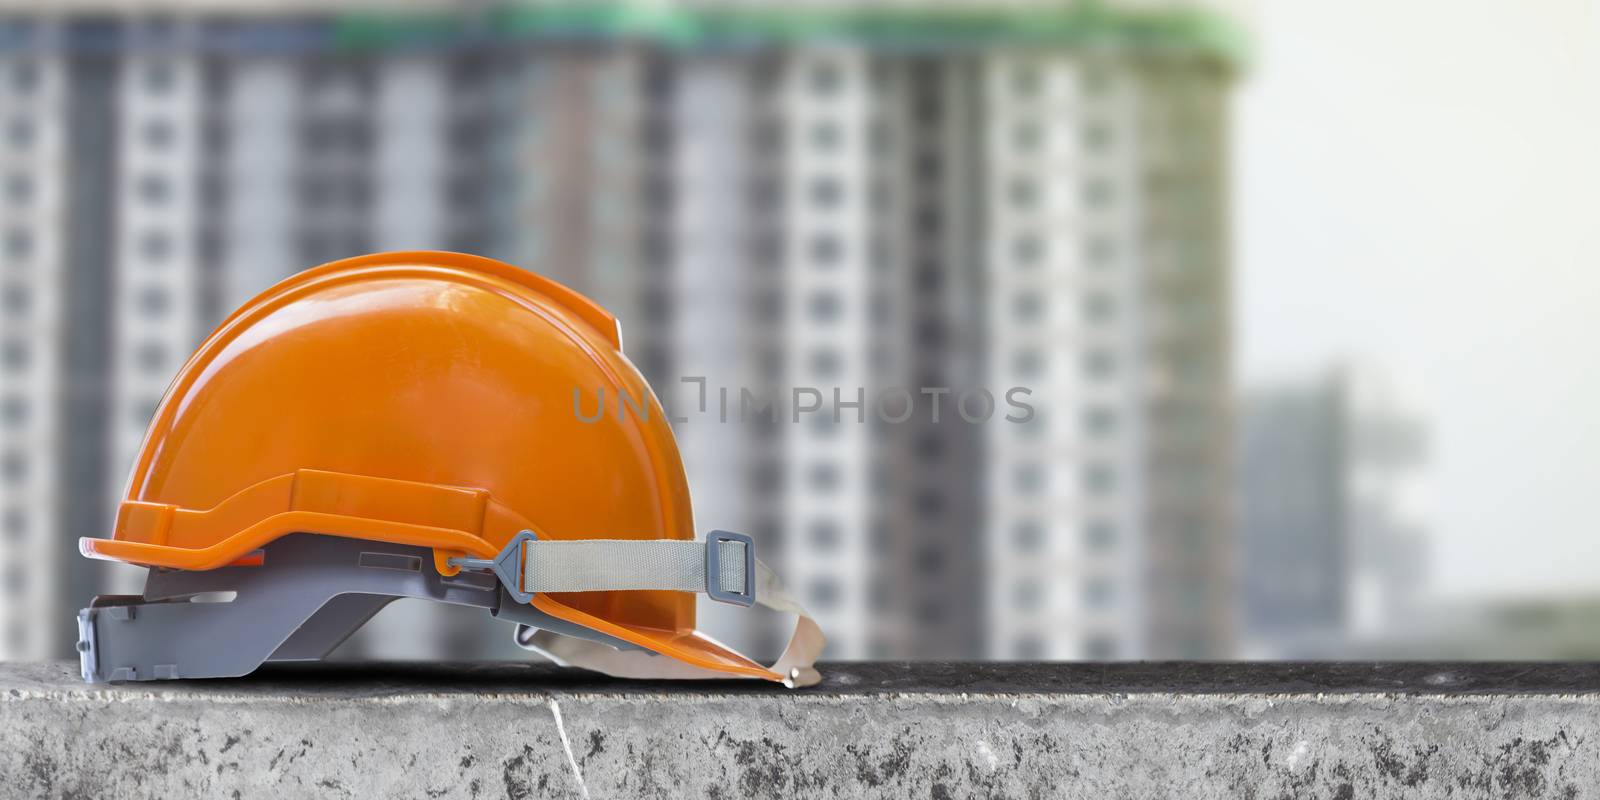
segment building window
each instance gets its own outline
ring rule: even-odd
[[[755,540],[766,546],[775,549],[781,549],[784,531],[779,521],[769,516],[761,516],[751,522],[751,532]]]
[[[818,439],[831,439],[838,431],[841,423],[836,423],[830,414],[820,413],[809,417],[808,425],[814,436]]]
[[[5,183],[5,193],[8,202],[15,206],[23,206],[30,202],[33,196],[33,182],[30,175],[15,172],[7,177]]]
[[[142,136],[145,146],[153,150],[162,150],[170,146],[174,138],[173,126],[169,121],[162,119],[150,119],[142,127]]]
[[[20,563],[10,563],[6,568],[4,581],[6,594],[12,597],[21,596],[28,588],[28,577],[27,572]]]
[[[765,462],[758,465],[749,474],[750,487],[753,492],[759,495],[775,494],[782,485],[784,477],[782,465],[771,462]]]
[[[1026,441],[1042,439],[1049,430],[1048,414],[1046,411],[1036,410],[1032,418],[1026,421],[1011,426],[1017,439]]]
[[[14,372],[20,372],[27,367],[30,359],[30,354],[24,343],[18,340],[7,340],[0,349],[0,360],[4,365],[7,371]]]
[[[1080,84],[1084,93],[1092,97],[1103,96],[1110,89],[1111,77],[1105,68],[1096,66],[1083,69],[1080,78]]]
[[[1031,153],[1037,150],[1040,144],[1042,137],[1038,124],[1030,121],[1017,124],[1013,132],[1013,140],[1017,150],[1026,153]]]
[[[818,552],[832,552],[837,549],[840,539],[838,523],[830,519],[819,519],[811,522],[809,534],[812,547]]]
[[[167,358],[166,348],[158,342],[146,342],[137,347],[134,354],[135,363],[144,372],[153,374],[164,371]]]
[[[20,541],[27,534],[27,520],[23,510],[16,508],[10,508],[5,511],[3,518],[3,528],[6,539],[12,542]]]
[[[1102,495],[1110,492],[1115,486],[1115,472],[1108,464],[1090,464],[1083,472],[1083,483],[1086,490],[1092,494]]]
[[[1018,65],[1012,75],[1012,87],[1015,94],[1020,97],[1029,98],[1036,96],[1040,91],[1043,81],[1040,69],[1036,64],[1028,63]]]
[[[1028,348],[1018,351],[1013,357],[1013,369],[1020,378],[1038,378],[1044,371],[1044,357],[1038,349]]]
[[[166,232],[157,230],[149,230],[140,235],[138,246],[140,254],[145,261],[152,264],[158,264],[165,261],[171,253],[172,245],[171,237]]]
[[[868,183],[867,192],[871,210],[885,214],[891,203],[891,191],[882,180],[874,180]],[[869,245],[871,252],[869,259],[874,269],[881,272],[887,268],[887,250],[881,234],[870,236]]]
[[[829,176],[821,176],[811,182],[810,196],[812,204],[820,208],[833,208],[839,205],[843,194],[842,183],[836,178]]]
[[[13,283],[6,286],[3,291],[3,297],[0,301],[7,313],[19,317],[27,313],[31,306],[31,295],[27,287],[19,283]]]
[[[1036,495],[1044,488],[1045,480],[1045,470],[1041,465],[1034,463],[1025,463],[1017,467],[1014,473],[1014,484],[1021,493],[1029,495]]]
[[[1021,660],[1038,660],[1044,658],[1046,650],[1044,643],[1039,637],[1030,634],[1018,637],[1012,642],[1012,652],[1013,658]]]
[[[1037,205],[1039,198],[1039,191],[1038,186],[1032,179],[1019,177],[1012,180],[1009,187],[1009,196],[1013,205],[1022,209],[1031,209]]]
[[[1115,310],[1115,300],[1107,293],[1095,292],[1087,295],[1084,299],[1083,307],[1085,317],[1093,322],[1101,323],[1106,322],[1113,318]]]
[[[1116,655],[1115,641],[1112,637],[1101,634],[1088,636],[1084,643],[1084,652],[1087,659],[1095,661],[1106,661],[1114,659]]]
[[[924,125],[937,125],[944,115],[944,106],[943,99],[937,87],[932,85],[925,85],[920,91],[913,95],[911,105],[915,121]],[[937,66],[929,65],[921,68],[923,76],[937,80],[938,75]]]
[[[831,151],[837,148],[840,144],[842,137],[839,126],[831,121],[824,120],[814,123],[810,129],[809,140],[813,148],[820,151]]]
[[[137,299],[137,304],[140,312],[149,317],[155,318],[163,316],[168,310],[170,305],[170,295],[163,289],[159,287],[148,287],[139,292]]]
[[[6,453],[0,461],[0,471],[7,483],[18,484],[22,482],[27,475],[28,467],[27,461],[21,452],[11,451]]]
[[[1085,537],[1088,547],[1091,552],[1103,553],[1111,549],[1115,541],[1115,527],[1111,522],[1104,520],[1093,520],[1087,523],[1085,530]]]
[[[1083,365],[1085,374],[1092,378],[1099,379],[1106,379],[1115,373],[1116,361],[1114,354],[1107,350],[1097,349],[1091,351],[1085,355]]]
[[[26,150],[34,141],[34,126],[30,120],[18,118],[11,121],[7,128],[7,137],[11,147],[16,150]]]
[[[1111,203],[1112,197],[1112,187],[1108,181],[1097,179],[1087,183],[1084,188],[1084,201],[1089,208],[1099,209],[1107,208]]]
[[[840,369],[840,356],[836,351],[829,349],[819,349],[812,352],[809,363],[813,376],[819,378],[830,378],[836,376]]]
[[[216,119],[211,119],[206,122],[200,133],[202,147],[213,153],[221,153],[226,151],[232,143],[230,123]],[[495,176],[490,176],[490,183],[497,189],[503,188],[501,183],[496,182]]]
[[[353,155],[368,152],[373,144],[374,134],[363,120],[346,118],[342,116],[324,115],[307,121],[300,128],[299,134],[303,148],[314,155],[329,156],[344,154]]]
[[[840,597],[840,593],[837,581],[828,577],[823,577],[812,580],[808,589],[808,604],[820,610],[826,610],[834,608],[838,604]]]
[[[1016,551],[1026,554],[1036,554],[1043,550],[1045,539],[1045,528],[1039,521],[1030,519],[1019,521],[1013,528],[1013,540]]]
[[[1111,603],[1113,592],[1111,583],[1103,578],[1091,578],[1084,586],[1084,603],[1087,608],[1097,610],[1107,608]]]
[[[1085,430],[1091,437],[1102,438],[1110,435],[1116,430],[1117,416],[1113,409],[1101,406],[1096,406],[1085,411],[1083,421]]]
[[[175,82],[175,68],[170,62],[162,61],[157,61],[146,65],[143,74],[144,89],[151,94],[163,94],[170,91]]]
[[[1111,238],[1104,236],[1094,236],[1089,239],[1085,246],[1085,256],[1090,265],[1097,268],[1102,268],[1110,266],[1114,258],[1115,252],[1115,247]]]
[[[843,74],[838,65],[830,63],[818,63],[811,68],[809,78],[811,88],[814,93],[820,96],[830,96],[838,92],[843,82]]]
[[[842,254],[842,245],[838,238],[828,234],[819,234],[811,238],[809,245],[809,252],[811,261],[820,266],[832,266],[838,263]]]
[[[871,153],[883,157],[888,155],[892,144],[890,132],[881,121],[876,121],[869,125],[867,131],[868,143]]]
[[[828,463],[816,463],[810,468],[808,477],[811,488],[820,493],[829,493],[837,488],[839,481],[838,469],[835,465]]]
[[[1083,130],[1083,142],[1085,150],[1095,153],[1101,153],[1108,149],[1111,142],[1111,132],[1109,127],[1102,123],[1091,123]]]
[[[1029,235],[1023,235],[1014,240],[1012,248],[1012,257],[1016,264],[1023,267],[1033,267],[1041,261],[1044,251],[1044,246],[1042,242],[1037,236]]]
[[[7,428],[15,429],[20,427],[26,422],[28,415],[28,406],[25,398],[19,396],[11,395],[0,401],[0,418]]]
[[[33,61],[19,60],[13,67],[11,74],[11,83],[14,91],[20,95],[27,95],[32,93],[37,87],[39,80],[39,71],[37,66]]]
[[[811,318],[815,321],[824,323],[836,321],[841,314],[842,300],[838,294],[830,291],[818,291],[813,293],[809,299],[808,306]]]
[[[1024,579],[1017,582],[1013,588],[1012,604],[1018,611],[1031,612],[1038,610],[1044,604],[1045,590],[1041,583],[1033,579]]]
[[[136,190],[141,202],[151,206],[163,204],[169,199],[171,191],[170,183],[164,176],[153,174],[146,174],[137,179]]]
[[[33,253],[33,238],[30,231],[18,228],[14,228],[6,232],[5,241],[5,250],[8,257],[14,260],[26,259]]]
[[[1044,305],[1043,298],[1033,291],[1024,291],[1017,294],[1013,299],[1013,311],[1018,320],[1025,322],[1034,322],[1042,318]]]
[[[871,521],[867,534],[867,543],[872,554],[876,556],[883,556],[889,552],[890,546],[890,540],[888,528],[885,522],[880,518]]]

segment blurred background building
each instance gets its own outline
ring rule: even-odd
[[[3,258],[0,657],[43,658],[70,654],[72,612],[94,593],[138,591],[141,572],[80,559],[77,537],[104,535],[134,452],[165,385],[200,339],[233,307],[293,271],[361,252],[417,248],[475,251],[545,273],[599,299],[624,321],[625,348],[676,414],[710,407],[677,425],[701,529],[749,530],[830,633],[830,657],[1138,658],[1227,656],[1235,651],[1227,167],[1229,94],[1238,46],[1222,17],[1186,6],[1028,3],[995,9],[922,3],[860,6],[496,6],[457,12],[265,12],[219,1],[162,13],[74,10],[13,15],[0,22],[0,254]],[[447,610],[400,602],[348,647],[354,655],[466,657],[503,652]],[[1273,415],[1306,416],[1315,436],[1351,442],[1342,383],[1262,406],[1260,437],[1247,431],[1245,481],[1286,476],[1307,444],[1275,439]],[[1306,511],[1261,511],[1246,561],[1280,559],[1268,529],[1300,512],[1329,552],[1365,535],[1341,465],[1305,464]],[[816,386],[827,409],[801,421],[718,421],[722,393],[785,391]],[[779,646],[712,604],[710,628],[761,653]],[[905,423],[883,422],[873,400],[899,386],[917,396]],[[996,407],[987,423],[965,423],[957,399],[982,387]],[[1287,605],[1306,619],[1344,621],[1345,597]],[[1034,418],[1007,423],[1004,392],[1025,386]],[[1270,585],[1247,608],[1273,604]]]
[[[1426,435],[1421,418],[1385,375],[1370,364],[1332,368],[1317,377],[1249,389],[1242,400],[1239,421],[1239,547],[1243,618],[1242,651],[1253,656],[1280,658],[1331,657],[1348,651],[1353,644],[1415,625],[1426,562],[1425,537],[1421,528],[1425,498]]]

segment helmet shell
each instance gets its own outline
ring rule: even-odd
[[[686,476],[665,413],[642,377],[621,351],[617,320],[593,301],[548,279],[492,259],[453,253],[403,251],[337,261],[298,274],[264,291],[225,320],[178,373],[157,411],[135,460],[111,539],[83,539],[82,550],[93,557],[183,569],[209,569],[240,562],[279,536],[302,531],[432,547],[439,571],[451,575],[450,556],[493,557],[519,530],[530,529],[541,539],[694,539]],[[768,671],[695,632],[693,594],[633,591],[539,594],[532,603],[543,611],[703,667],[770,678]],[[605,414],[592,419],[601,396]]]

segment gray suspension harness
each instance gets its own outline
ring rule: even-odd
[[[151,568],[143,595],[100,596],[78,614],[80,663],[84,680],[91,682],[242,676],[266,662],[319,660],[329,653],[390,602],[406,596],[481,608],[518,626],[516,642],[557,662],[624,677],[728,678],[732,676],[664,658],[624,640],[552,616],[528,604],[535,593],[644,590],[698,591],[720,601],[745,606],[758,604],[800,616],[789,646],[774,667],[791,687],[809,685],[820,679],[812,665],[824,646],[820,629],[766,565],[756,559],[750,537],[716,530],[702,540],[607,540],[541,541],[524,530],[493,559],[452,559],[461,570],[456,576],[440,576],[428,548],[312,534],[293,534],[265,546],[261,564],[196,571]]]

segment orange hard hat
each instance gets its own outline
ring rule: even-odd
[[[239,672],[185,638],[200,610],[168,608],[196,591],[283,584],[312,585],[328,597],[315,612],[353,631],[372,611],[330,612],[348,593],[317,554],[349,551],[349,569],[380,564],[434,588],[397,589],[392,596],[430,596],[456,603],[463,591],[486,591],[482,605],[525,626],[518,638],[561,661],[625,675],[750,677],[809,684],[821,634],[754,555],[749,537],[723,533],[697,542],[684,470],[665,412],[622,350],[617,319],[596,303],[548,279],[494,260],[455,253],[407,252],[355,257],[302,272],[266,290],[227,318],[181,369],[161,403],[137,454],[111,537],[81,539],[84,555],[154,567],[144,596],[102,598],[79,615],[85,676],[93,681]],[[786,659],[768,669],[695,630],[695,580],[720,599],[756,602],[803,614]],[[314,615],[279,625],[283,641],[260,645],[265,660],[296,655],[284,642],[306,636]],[[168,629],[117,634],[112,627],[173,613]],[[231,618],[210,628],[227,631],[251,621]]]

